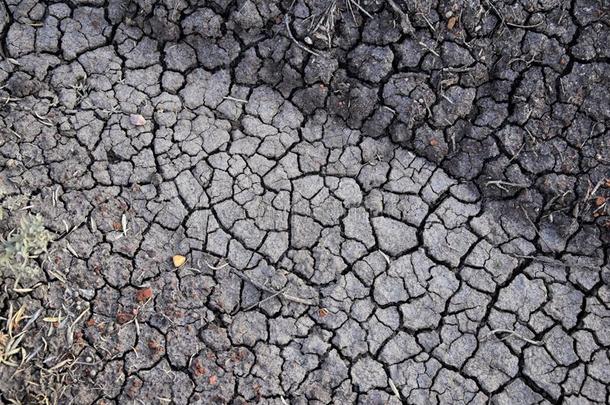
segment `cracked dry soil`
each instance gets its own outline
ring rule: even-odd
[[[348,404],[459,404],[608,403],[610,396],[610,271],[608,267],[610,184],[610,6],[607,0],[413,1],[123,0],[54,1],[4,0],[0,4],[0,180],[7,216],[0,223],[5,236],[27,212],[40,213],[55,239],[47,254],[33,260],[42,270],[30,279],[3,272],[0,298],[2,345],[16,347],[0,367],[0,402],[82,404]],[[174,255],[185,255],[187,263],[175,269]],[[14,320],[15,310],[24,307],[23,321]]]

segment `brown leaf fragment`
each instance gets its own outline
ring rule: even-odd
[[[162,347],[156,340],[150,339],[147,344],[148,348],[153,352],[158,353],[156,352],[160,352],[164,349]]]
[[[138,394],[143,384],[143,382],[139,379],[137,378],[133,380],[126,393],[129,398],[134,399]]]
[[[145,302],[152,297],[153,293],[152,288],[148,287],[138,290],[136,294],[136,298],[137,302],[141,303]]]
[[[196,359],[193,363],[193,373],[195,377],[197,377],[205,375],[207,372],[206,368],[204,367],[199,359]]]
[[[603,205],[606,201],[606,199],[602,196],[597,196],[594,201],[595,206],[599,207],[599,206]]]
[[[119,324],[121,324],[121,325],[131,321],[135,317],[133,314],[125,312],[118,312],[116,316],[116,319]]]
[[[447,26],[448,30],[453,30],[457,22],[458,18],[456,16],[452,16],[448,19]]]

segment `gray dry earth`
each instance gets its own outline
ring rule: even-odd
[[[41,214],[57,238],[46,258],[37,260],[43,271],[29,283],[33,291],[14,289],[14,276],[3,276],[0,313],[26,305],[28,316],[43,308],[21,344],[28,358],[19,368],[0,366],[0,402],[28,403],[119,404],[306,404],[460,404],[607,403],[610,397],[610,294],[608,198],[610,170],[610,7],[607,0],[417,1],[394,1],[408,15],[414,31],[387,0],[361,0],[371,19],[353,4],[338,0],[330,51],[323,23],[312,33],[329,1],[220,0],[53,1],[5,0],[0,3],[0,33],[4,57],[0,63],[0,178],[6,201],[22,201],[1,224],[4,235],[27,210]],[[186,265],[175,270],[171,258],[178,253],[187,257]],[[64,322],[44,321],[43,317],[63,317]]]

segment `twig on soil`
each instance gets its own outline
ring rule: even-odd
[[[525,63],[525,64],[528,68],[532,63],[537,62],[542,62],[540,61],[536,61],[536,56],[538,56],[539,55],[535,54],[531,56],[529,60],[523,57],[519,57],[513,58],[508,61],[508,65],[510,66],[514,63],[519,62],[519,61]]]
[[[554,205],[556,201],[560,200],[564,201],[565,197],[573,192],[572,190],[568,190],[563,193],[559,193],[549,200],[549,201],[545,206],[544,211],[548,210]],[[561,210],[556,210],[552,212],[556,212]]]
[[[206,266],[212,270],[219,270],[229,265],[229,263],[224,263],[220,265],[216,266],[211,265],[211,264],[204,260]]]
[[[49,127],[53,126],[53,123],[45,117],[41,115],[34,111],[34,114],[37,119],[44,125]]]
[[[121,221],[122,231],[124,236],[128,235],[127,234],[127,218],[125,214],[122,214]]]
[[[353,0],[347,0],[347,2],[351,3],[355,6],[364,14],[368,17],[372,19],[373,19],[373,16],[362,7],[357,1]]]
[[[512,157],[509,159],[508,163],[510,163],[518,157],[521,153],[525,145],[525,142],[524,142],[516,153],[514,153]]]
[[[5,128],[9,131],[19,139],[23,138],[14,130],[10,128]]]
[[[580,146],[580,149],[582,149],[585,145],[593,136],[593,132],[594,132],[596,127],[598,123],[597,122],[593,124],[589,135],[582,143]]]
[[[19,278],[18,276],[15,280],[12,291],[16,292],[17,293],[28,293],[33,291],[38,287],[42,285],[41,281],[28,288],[20,287],[19,286]]]
[[[444,94],[442,93],[441,92],[441,97],[442,97],[446,100],[451,104],[454,104],[454,101],[450,98]]]
[[[388,4],[389,4],[396,14],[398,14],[401,19],[400,25],[404,32],[412,34],[414,33],[414,29],[407,14],[404,12],[402,10],[393,0],[387,0]]]
[[[584,199],[586,201],[587,201],[592,198],[592,197],[597,191],[601,186],[603,184],[603,180],[599,180],[593,188],[591,188],[591,183],[589,183],[590,185],[588,188],[587,193]]]
[[[440,58],[440,54],[423,42],[421,40],[418,44],[420,45],[427,50],[436,56]]]
[[[223,99],[233,101],[235,102],[248,103],[248,100],[241,99],[230,96],[224,96]]]
[[[382,251],[381,250],[379,251],[383,258],[384,258],[388,265],[391,265],[391,261],[389,256]]]
[[[491,180],[485,183],[486,186],[495,186],[507,192],[511,191],[509,190],[505,187],[503,186],[507,186],[519,188],[526,188],[529,186],[527,185],[518,183],[514,183],[501,180]]]
[[[506,25],[514,27],[526,29],[533,28],[540,26],[543,22],[542,21],[538,23],[531,25],[524,25],[508,22],[506,22]]]
[[[397,388],[392,379],[388,377],[388,381],[391,389],[399,401],[402,401],[400,393]]]
[[[72,323],[67,329],[66,333],[66,337],[68,342],[68,345],[71,346],[73,338],[74,332],[74,328],[76,325],[84,316],[86,314],[89,312],[89,308],[84,309],[81,313]]]
[[[596,271],[600,271],[598,267],[581,264],[573,264],[567,263],[557,260],[546,257],[533,256],[529,255],[524,255],[510,254],[508,255],[517,258],[528,259],[544,263],[551,265],[570,268],[583,268]]]
[[[78,254],[76,252],[69,242],[66,243],[66,248],[68,252],[72,254],[74,257],[79,258]]]
[[[60,273],[54,271],[50,269],[49,268],[48,272],[63,284],[66,284],[67,282],[65,276]]]
[[[453,67],[449,66],[450,67],[444,67],[440,70],[445,71],[447,71],[455,73],[466,73],[471,71],[474,70],[474,67],[461,66],[457,67]]]
[[[12,101],[17,101],[22,99],[20,98],[14,97],[8,96],[7,95],[4,99],[4,105],[5,105]]]
[[[535,345],[541,345],[544,343],[542,342],[529,339],[518,333],[512,330],[499,328],[500,329],[495,329],[491,331],[488,335],[487,335],[482,339],[487,339],[493,335],[494,336],[498,333],[506,333],[510,335],[514,336],[528,343]],[[502,338],[499,340],[503,340],[507,338],[509,336]]]
[[[319,56],[321,55],[298,42],[292,33],[291,29],[290,28],[288,14],[286,14],[284,18],[286,28],[289,35],[292,40],[298,47],[307,52],[315,56],[321,57]]]
[[[346,1],[347,6],[351,14],[352,18],[355,24],[356,21],[355,14],[353,10],[352,3],[350,1]]]
[[[248,307],[243,310],[247,311],[250,310],[256,307],[260,306],[260,304],[272,299],[277,296],[283,294],[286,289],[287,288],[283,288],[283,289],[267,297]]]
[[[433,32],[436,32],[436,30],[429,20],[423,12],[420,12],[417,14],[421,15],[424,20]]]
[[[52,196],[51,194],[52,200],[52,206],[55,207],[57,206],[57,197],[56,192],[60,191],[59,190],[59,185],[57,188],[52,190]]]
[[[337,8],[337,4],[336,0],[332,0],[329,4],[327,8],[321,14],[321,16],[318,20],[313,29],[311,29],[311,35],[315,35],[319,31],[324,31],[326,35],[320,34],[325,37],[328,43],[329,50],[332,46],[332,37],[331,33],[334,32],[335,22],[335,15]],[[305,40],[306,43],[311,45],[312,42],[310,37],[306,37]]]
[[[505,21],[505,19],[503,15],[495,6],[491,0],[486,0],[487,3],[491,8],[500,20],[500,25],[503,25]]]
[[[267,287],[256,281],[252,279],[246,275],[240,272],[235,269],[231,268],[234,274],[253,285],[258,289],[266,292],[272,294],[278,293],[278,291],[271,288]],[[309,300],[287,294],[281,290],[279,295],[288,300],[305,305],[312,306],[317,304]]]
[[[538,228],[534,222],[532,221],[527,212],[523,206],[520,206],[521,210],[523,211],[525,216],[527,220],[534,229],[536,233],[539,237],[551,251],[557,253],[550,245],[545,239],[540,232]]]

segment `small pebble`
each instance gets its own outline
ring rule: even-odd
[[[130,123],[135,126],[142,126],[146,124],[146,120],[145,119],[142,115],[138,114],[134,114],[130,115]]]

